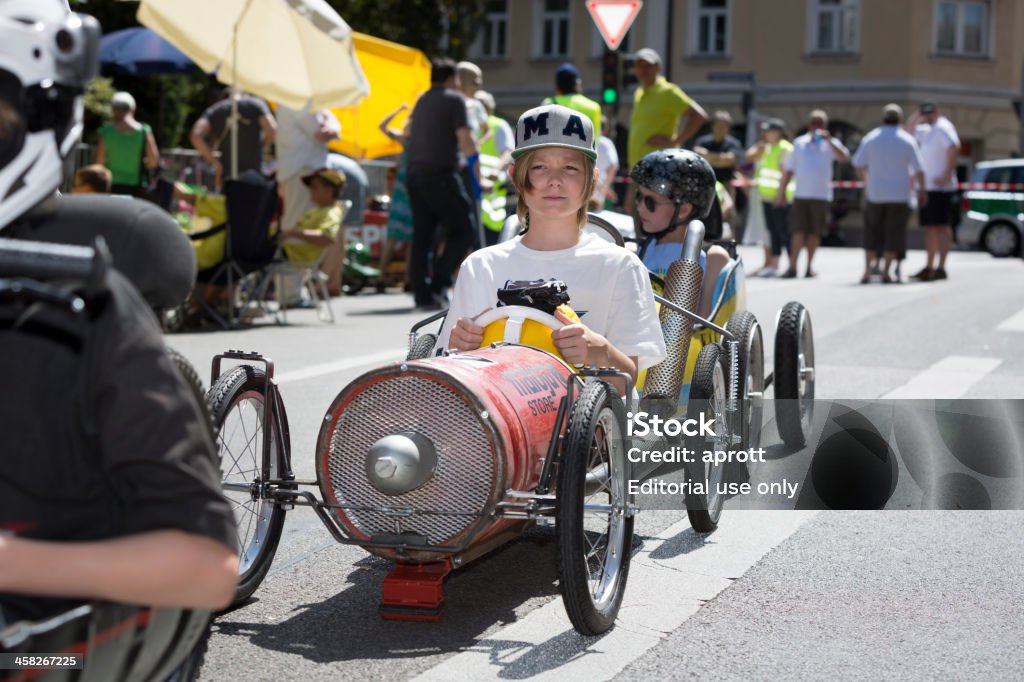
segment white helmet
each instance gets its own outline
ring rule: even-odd
[[[99,24],[92,17],[70,13],[65,0],[0,0],[0,231],[55,191],[65,178],[65,162],[74,152],[82,132],[82,104],[85,87],[98,71]]]

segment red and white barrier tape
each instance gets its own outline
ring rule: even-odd
[[[1024,191],[1024,183],[965,182],[958,182],[956,190],[987,190],[1010,191]],[[864,181],[853,181],[844,180],[831,182],[833,188],[864,188]],[[730,184],[735,187],[755,187],[759,184],[757,180],[741,178],[733,180]],[[617,183],[628,184],[632,181],[627,176],[617,176]]]

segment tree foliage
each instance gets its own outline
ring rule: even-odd
[[[466,58],[484,13],[484,0],[328,0],[329,4],[357,31],[420,49],[430,57],[444,55],[459,59]],[[198,71],[188,75],[171,75],[129,76],[105,74],[105,80],[94,87],[88,100],[87,139],[92,139],[96,127],[109,118],[109,96],[116,90],[125,90],[132,93],[138,105],[137,118],[151,125],[161,147],[188,146],[187,130],[208,104],[207,93],[214,80]],[[138,3],[107,0],[71,0],[72,10],[95,16],[105,33],[139,25],[135,18]]]
[[[422,50],[429,57],[445,55],[458,59],[466,58],[484,13],[483,0],[327,0],[354,30]]]
[[[187,133],[193,122],[202,112],[208,104],[207,92],[215,80],[198,70],[191,74],[164,74],[141,76],[133,76],[105,73],[91,85],[86,96],[86,142],[94,141],[96,128],[110,118],[109,100],[114,91],[121,90],[128,91],[135,97],[137,105],[136,118],[152,126],[158,145],[162,148],[188,146]],[[92,15],[99,21],[104,34],[123,29],[140,26],[135,17],[138,3],[107,0],[71,0],[71,6],[74,11]]]

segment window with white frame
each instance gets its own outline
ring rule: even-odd
[[[981,57],[989,56],[990,10],[990,3],[986,0],[935,0],[935,52],[941,54]]]
[[[813,53],[855,53],[859,51],[860,0],[809,0],[808,25],[809,51]]]
[[[534,24],[535,28],[534,41],[534,56],[541,58],[565,58],[569,56],[570,50],[570,0],[535,0]]]
[[[690,0],[689,11],[689,55],[696,56],[722,57],[729,54],[729,26],[730,0]]]
[[[485,59],[502,59],[507,58],[509,11],[509,0],[486,0],[484,4],[484,16],[474,44],[474,56]]]

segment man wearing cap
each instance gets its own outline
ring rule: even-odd
[[[903,119],[902,107],[891,102],[884,107],[881,126],[869,132],[862,140],[853,158],[853,164],[865,185],[866,206],[864,220],[865,271],[860,282],[866,285],[870,280],[879,251],[883,252],[884,260],[881,270],[882,283],[899,283],[898,275],[895,280],[889,272],[893,261],[906,250],[906,231],[910,210],[909,200],[913,191],[911,178],[917,179],[920,206],[925,206],[928,200],[925,190],[921,156],[915,139],[899,126]]]
[[[924,268],[911,277],[922,281],[946,279],[945,261],[952,244],[951,211],[953,198],[957,188],[956,164],[960,146],[960,141],[955,127],[949,119],[940,115],[936,102],[926,101],[919,106],[919,112],[908,124],[908,129],[912,132],[920,147],[927,185],[928,197],[927,205],[922,204],[919,210],[919,223],[925,232],[926,263]]]
[[[743,162],[744,153],[740,142],[730,134],[732,119],[728,111],[718,110],[713,113],[711,125],[711,132],[701,136],[697,139],[693,150],[707,159],[715,172],[716,180],[724,185],[728,189],[730,196],[734,196],[735,191],[732,184],[737,166]]]
[[[769,234],[769,244],[765,248],[765,265],[754,275],[771,278],[777,274],[779,259],[783,249],[789,249],[788,211],[793,198],[792,185],[788,187],[785,196],[786,202],[781,206],[775,206],[774,201],[778,194],[783,173],[782,168],[792,152],[793,146],[784,136],[785,124],[780,118],[770,118],[761,123],[762,139],[748,150],[745,155],[747,160],[756,162],[755,175],[758,193],[762,207],[765,224]]]
[[[584,114],[592,121],[595,131],[601,131],[601,107],[597,102],[583,95],[581,78],[578,70],[572,63],[563,63],[555,71],[555,95],[544,99],[542,104],[557,104],[571,108]]]
[[[450,58],[436,58],[431,65],[431,88],[419,98],[414,108],[405,150],[407,162],[407,185],[413,217],[413,236],[409,275],[417,308],[424,310],[439,310],[442,306],[441,293],[451,285],[452,277],[473,243],[473,204],[459,176],[458,155],[460,151],[470,163],[469,167],[479,183],[477,146],[471,134],[464,99],[455,89],[455,64]],[[438,225],[443,228],[444,249],[434,261],[432,275],[427,268],[433,251]]]
[[[705,110],[675,84],[670,83],[660,74],[662,62],[660,55],[652,48],[641,48],[636,54],[633,70],[640,84],[635,93],[628,140],[628,160],[630,168],[646,154],[657,149],[679,147],[697,131],[707,119]]]
[[[781,277],[792,278],[797,276],[797,263],[800,252],[806,244],[808,255],[805,277],[814,277],[816,273],[812,267],[813,257],[827,226],[829,207],[833,198],[833,165],[835,161],[847,161],[850,157],[848,149],[836,138],[831,135],[828,129],[828,116],[823,110],[817,109],[810,113],[807,133],[794,140],[794,148],[783,167],[784,171],[779,190],[774,202],[775,206],[783,206],[787,203],[786,194],[790,180],[795,180],[794,198],[789,217],[789,226],[791,238],[788,269]]]
[[[152,172],[159,167],[159,150],[150,126],[135,119],[136,101],[130,93],[122,91],[115,93],[111,99],[113,121],[100,127],[96,153],[96,163],[107,167],[111,173],[111,192],[117,194],[128,194],[134,196],[142,196],[149,184],[149,177],[142,172],[143,167]]]

